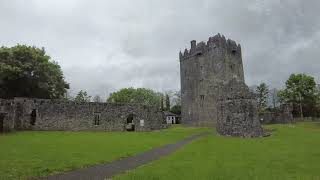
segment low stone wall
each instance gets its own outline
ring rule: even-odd
[[[274,112],[269,112],[259,113],[259,119],[262,124],[283,124],[294,123],[295,121],[293,117],[292,110],[292,105],[288,104],[284,104],[280,106],[279,109]]]
[[[82,103],[68,102],[56,100],[31,99],[23,98],[15,98],[11,103],[10,107],[13,111],[4,110],[6,114],[6,118],[5,122],[12,124],[8,129],[23,130],[58,130],[79,131],[83,130],[112,131],[123,131],[127,130],[127,126],[128,124],[133,127],[135,131],[148,131],[157,129],[161,129],[164,122],[164,114],[156,108],[137,104],[127,104],[105,103]]]

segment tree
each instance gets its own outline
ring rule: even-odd
[[[71,93],[67,91],[65,94],[63,99],[66,101],[74,101],[74,97],[69,94]]]
[[[10,48],[6,47],[0,47],[0,97],[5,98],[21,97],[40,98],[63,98],[65,93],[68,88],[69,90],[69,84],[64,80],[63,73],[60,67],[57,62],[51,60],[50,56],[47,55],[44,48],[41,49],[34,47],[23,45],[18,45]]]
[[[170,98],[168,94],[166,94],[165,99],[166,97],[165,101],[166,105],[166,111],[170,111]]]
[[[134,89],[136,88],[124,88],[116,92],[110,94],[109,99],[108,97],[107,102],[126,103],[137,103],[152,106],[160,107],[161,102],[161,98],[162,94],[160,93],[158,93],[150,89],[140,88]]]
[[[161,96],[160,99],[161,97],[160,102],[160,110],[162,111],[166,110],[164,108],[164,99],[162,94]]]
[[[93,102],[101,103],[102,101],[101,97],[99,95],[96,95],[95,97],[94,95]]]
[[[304,114],[310,116],[308,115],[312,115],[316,107],[317,96],[317,90],[315,81],[313,77],[305,74],[292,74],[286,82],[286,86],[284,90],[281,90],[278,94],[281,100],[281,102],[289,103],[293,103],[294,107],[294,110],[299,112],[301,118],[303,118]]]
[[[90,102],[91,98],[91,96],[88,96],[87,92],[82,90],[80,91],[79,91],[74,100],[76,102]]]
[[[171,108],[170,112],[171,112],[175,114],[180,115],[181,113],[181,105],[175,105]]]
[[[269,91],[268,87],[265,83],[261,83],[258,87],[257,85],[256,91],[258,104],[259,109],[262,110],[266,108],[267,106],[267,102]]]
[[[274,109],[277,107],[278,107],[279,103],[278,90],[275,88],[273,88],[270,92],[272,104]]]

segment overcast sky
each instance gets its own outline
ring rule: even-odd
[[[320,0],[171,0],[54,0],[0,0],[0,45],[11,46],[18,44],[27,44],[46,48],[48,54],[62,66],[66,80],[71,84],[71,92],[75,93],[81,89],[88,91],[90,95],[98,94],[104,97],[113,91],[125,87],[146,87],[161,91],[179,89],[180,85],[178,52],[189,46],[190,40],[207,41],[209,36],[213,36],[219,32],[241,44],[243,52],[243,59],[246,81],[249,86],[264,82],[273,87],[281,87],[291,73],[306,73],[314,76],[319,84],[320,70]]]

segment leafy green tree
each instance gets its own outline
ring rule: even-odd
[[[267,101],[269,92],[269,88],[268,87],[265,83],[261,83],[258,87],[257,85],[256,92],[257,98],[259,110],[265,110],[263,109],[267,108]]]
[[[76,102],[90,102],[91,98],[92,97],[88,95],[86,91],[80,90],[82,91],[79,91],[74,100]]]
[[[60,67],[57,62],[51,60],[50,56],[48,56],[43,48],[41,49],[34,47],[23,45],[18,45],[10,48],[6,47],[0,47],[0,97],[5,98],[21,97],[42,98],[63,98],[65,93],[68,88],[69,90],[69,84],[64,80],[63,73]]]
[[[170,111],[171,112],[175,114],[180,115],[181,113],[181,105],[176,105],[172,106],[172,107]]]
[[[280,98],[281,102],[289,103],[293,103],[295,111],[299,113],[302,119],[304,115],[308,116],[312,115],[316,107],[316,103],[318,95],[318,91],[317,90],[315,81],[313,77],[305,74],[292,74],[286,82],[286,86],[284,90],[282,90],[277,94]]]
[[[165,95],[166,100],[165,98],[166,107],[166,111],[170,111],[170,98],[168,94]]]
[[[124,88],[116,92],[110,94],[109,99],[108,97],[107,102],[126,103],[136,103],[153,106],[160,107],[161,101],[161,96],[162,94],[156,92],[150,89],[142,88],[136,88],[138,89],[132,88]]]

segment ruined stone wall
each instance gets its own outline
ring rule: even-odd
[[[14,119],[15,110],[13,106],[12,107],[13,101],[11,100],[0,99],[0,123],[2,123],[0,131],[7,132],[5,131],[9,131],[15,128],[15,124],[13,119]]]
[[[283,124],[294,123],[293,113],[292,115],[293,108],[292,104],[284,104],[280,106],[279,109],[274,112],[270,112],[260,113],[259,115],[259,119],[261,123],[266,124]]]
[[[181,51],[179,55],[180,61],[181,91],[182,111],[182,117],[181,122],[185,124],[201,126],[215,126],[217,122],[217,108],[218,92],[221,87],[221,84],[228,82],[232,79],[236,79],[239,81],[244,82],[244,76],[241,51],[241,46],[234,41],[227,39],[219,34],[213,37],[210,37],[207,43],[203,42],[196,44],[196,41],[191,41],[191,50],[186,49],[182,55]]]
[[[249,90],[249,89],[245,83],[238,81],[235,79],[224,85],[221,89],[222,92],[219,100],[218,101],[218,116],[217,127],[216,127],[218,134],[227,136],[248,137],[256,137],[265,136],[258,117],[257,108],[257,104],[253,94]]]
[[[18,130],[70,130],[74,131],[87,130],[120,131],[126,131],[127,119],[131,114],[133,117],[133,123],[135,127],[135,131],[146,131],[160,129],[164,121],[163,113],[156,108],[137,104],[126,104],[104,103],[82,103],[68,102],[56,100],[33,99],[21,98],[15,98],[12,102],[11,108],[14,109],[14,112],[11,111],[7,113],[7,119],[15,124],[11,128]],[[95,118],[98,114],[99,118],[99,124],[95,123]]]

